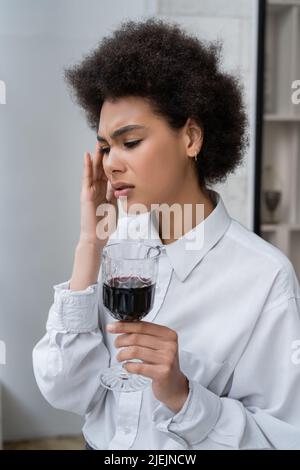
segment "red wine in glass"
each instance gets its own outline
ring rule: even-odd
[[[116,319],[122,321],[138,321],[145,317],[152,308],[154,303],[155,289],[156,284],[151,282],[151,280],[143,277],[131,276],[127,277],[123,276],[117,276],[103,283],[103,303],[110,311],[112,316]]]
[[[160,247],[140,241],[128,241],[113,243],[103,247],[101,265],[103,306],[107,313],[118,321],[131,322],[141,321],[152,309],[154,304],[159,260],[161,252]],[[101,371],[100,380],[102,386],[111,390],[123,392],[134,392],[151,386],[152,380],[140,374],[131,373],[125,370],[121,363],[109,367]],[[137,357],[132,359],[128,362],[142,361]]]

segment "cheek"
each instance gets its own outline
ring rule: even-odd
[[[176,158],[176,155],[173,150],[172,144],[166,139],[160,139],[159,143],[156,143],[150,146],[147,152],[147,157],[146,165],[148,173],[147,176],[151,175],[155,181],[163,180],[167,180],[169,175],[173,172],[174,166],[174,162]]]
[[[159,182],[166,187],[172,184],[177,177],[178,169],[179,167],[178,156],[175,149],[174,151],[170,145],[166,145],[160,152],[155,154],[152,161],[152,170],[151,175],[154,181],[158,184]]]
[[[171,162],[167,160],[165,155],[163,155],[156,153],[152,153],[149,158],[144,159],[143,163],[136,167],[136,175],[138,175],[140,180],[142,183],[144,188],[148,188],[152,192],[156,192],[161,186],[165,186],[168,180],[172,179],[171,175],[172,171],[172,166]]]
[[[147,201],[150,201],[156,203],[163,203],[169,200],[170,196],[174,193],[174,188],[178,187],[178,177],[176,167],[174,164],[174,154],[172,159],[167,159],[165,155],[164,155],[159,158],[154,157],[148,167],[144,178],[145,184],[142,185],[143,190],[143,194]]]
[[[159,143],[153,141],[143,148],[143,152],[139,155],[140,159],[135,160],[132,170],[135,174],[137,183],[142,189],[143,196],[148,200],[162,201],[168,198],[180,182],[182,178],[182,173],[178,148],[178,143],[164,139],[159,139]]]

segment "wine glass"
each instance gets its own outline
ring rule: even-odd
[[[268,190],[264,191],[264,199],[267,207],[270,213],[270,223],[277,223],[277,222],[274,217],[274,213],[278,206],[281,200],[281,191],[275,190]]]
[[[125,242],[113,243],[105,246],[102,252],[103,305],[111,316],[117,320],[129,322],[139,321],[147,315],[151,310],[154,303],[159,257],[161,253],[160,247],[145,243],[138,240],[129,240]],[[102,372],[100,376],[100,383],[106,388],[117,391],[126,392],[131,392],[140,390],[151,385],[152,379],[140,375],[127,372],[122,366],[125,362],[143,362],[138,359],[132,359],[129,361],[123,361],[121,364],[109,367]]]

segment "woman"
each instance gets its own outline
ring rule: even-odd
[[[71,279],[55,286],[54,301],[50,309],[46,333],[33,350],[34,373],[42,394],[53,406],[85,416],[84,435],[90,449],[300,449],[299,362],[298,347],[300,335],[300,289],[293,267],[284,254],[230,217],[219,194],[209,186],[222,181],[241,164],[246,145],[246,118],[238,80],[220,70],[218,46],[204,44],[175,25],[152,18],[143,22],[125,22],[78,65],[66,70],[66,78],[97,137],[94,155],[85,154],[81,198],[81,228]],[[97,235],[97,224],[104,219],[95,212],[99,205],[109,202],[116,208],[118,197],[127,194],[127,211],[137,202],[147,208],[146,213],[134,218],[143,230],[153,204],[191,206],[191,227],[178,236],[183,223],[172,218],[169,235],[162,231],[163,217],[150,218],[156,241],[165,250],[160,262],[158,286],[154,307],[143,322],[119,323],[113,332],[108,326],[112,319],[103,308],[99,271],[102,250],[108,240]],[[110,359],[117,361],[140,359],[140,363],[127,363],[124,367],[130,372],[141,374],[152,379],[151,388],[131,393],[116,393],[101,387],[99,380],[100,371],[110,365]],[[192,251],[186,247],[191,234],[199,241]],[[197,204],[203,207],[203,220],[197,220]],[[119,219],[118,229],[127,221],[126,217]],[[132,187],[122,192],[120,186]]]

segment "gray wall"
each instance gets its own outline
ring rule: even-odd
[[[71,102],[62,79],[62,67],[76,61],[122,20],[127,17],[138,18],[151,12],[151,3],[139,0],[122,1],[114,0],[0,0],[0,79],[6,83],[6,104],[0,106],[0,213],[1,217],[0,248],[0,339],[6,341],[7,357],[7,366],[0,365],[0,379],[2,383],[4,440],[79,432],[81,427],[81,417],[53,409],[45,401],[37,388],[33,375],[31,357],[33,345],[44,335],[46,318],[53,298],[53,284],[69,279],[72,267],[74,250],[79,234],[79,197],[83,156],[85,150],[93,151],[94,135],[88,128],[79,109]]]
[[[252,6],[257,0],[164,1],[150,0],[0,0],[0,79],[6,83],[6,104],[0,106],[0,210],[1,220],[0,243],[0,339],[5,341],[7,352],[7,366],[0,365],[0,380],[2,384],[4,440],[79,433],[83,421],[77,416],[54,409],[47,404],[38,390],[33,376],[31,356],[33,346],[44,334],[47,315],[53,299],[53,285],[68,279],[72,270],[74,251],[79,234],[79,195],[84,150],[93,151],[94,136],[87,126],[82,112],[71,102],[62,79],[62,68],[78,60],[104,36],[111,31],[125,18],[140,18],[154,14],[180,22],[201,37],[213,39],[220,33],[225,42],[225,68],[242,72],[248,103],[253,99],[250,84],[255,75],[251,60],[254,49]],[[252,179],[253,159],[250,153],[246,161],[246,167],[224,187],[220,189],[233,215],[251,228],[252,220]]]

